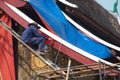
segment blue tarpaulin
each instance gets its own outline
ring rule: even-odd
[[[54,0],[30,0],[30,3],[35,10],[42,16],[51,27],[58,35],[59,36],[63,39],[77,47],[83,50],[100,58],[104,58],[102,59],[108,58],[112,56],[112,54],[109,49],[105,46],[101,44],[100,44],[86,36],[86,35],[82,33],[70,23],[68,22],[59,8],[56,4]]]

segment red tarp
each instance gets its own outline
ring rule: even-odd
[[[15,76],[14,61],[13,46],[12,35],[8,32],[7,32],[0,24],[0,80],[15,80]],[[3,14],[3,15],[0,19],[2,19],[7,25],[11,26],[11,20],[9,16],[5,14]]]

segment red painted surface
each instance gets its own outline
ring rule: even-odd
[[[15,74],[14,65],[14,61],[13,46],[12,35],[8,34],[10,33],[8,32],[0,25],[0,74],[2,77],[2,79],[0,79],[1,80],[15,80]],[[0,19],[2,19],[2,21],[4,21],[7,25],[11,26],[11,18],[7,15],[4,13]]]
[[[5,13],[6,11],[6,15],[7,14],[13,19],[23,26],[26,27],[27,27],[28,23],[27,21],[26,21],[21,17],[14,12],[5,4],[3,0],[0,0],[0,7]]]
[[[27,3],[25,1],[21,0],[3,0],[10,4],[15,6],[16,7],[21,7],[25,5]]]
[[[96,63],[96,62],[84,56],[83,56],[80,54],[62,45],[60,49],[60,51],[64,53],[66,55],[81,63],[85,64],[89,64]],[[17,22],[20,24],[25,28],[27,27],[28,22],[23,19],[23,18],[18,15],[5,5],[3,1],[0,1],[0,5],[1,9],[5,11],[5,12]],[[41,17],[43,22],[48,29],[55,34],[55,32],[51,31],[51,27],[45,22],[43,21],[45,21],[42,17],[42,16],[39,15],[39,16],[41,20]],[[54,41],[54,44],[52,46],[57,49],[59,49],[59,48],[61,44],[56,41]]]

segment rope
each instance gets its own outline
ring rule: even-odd
[[[61,43],[57,52],[57,54],[55,60],[55,66],[57,63],[58,57],[60,53],[60,49],[62,44]]]

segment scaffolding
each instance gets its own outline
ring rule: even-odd
[[[85,80],[83,79],[82,78],[94,76],[97,76],[97,80],[98,80],[99,77],[99,80],[108,80],[107,76],[112,76],[114,80],[120,80],[120,76],[119,78],[120,73],[118,65],[120,64],[120,63],[116,63],[112,65],[108,65],[100,61],[97,63],[93,64],[79,65],[75,66],[71,66],[71,62],[72,62],[71,58],[68,58],[68,63],[66,68],[62,68],[56,65],[56,60],[54,64],[50,59],[47,58],[36,54],[34,50],[32,49],[27,45],[20,39],[20,35],[18,34],[6,24],[2,21],[0,21],[0,23],[2,26],[4,28],[13,36],[22,44],[22,48],[25,47],[25,48],[30,50],[30,56],[31,60],[27,60],[26,57],[22,57],[26,55],[27,54],[19,55],[19,62],[18,62],[20,67],[22,67],[25,72],[27,72],[26,74],[30,76],[29,79],[34,80],[46,80],[44,79],[48,80],[52,79],[63,80],[82,80],[80,79]],[[36,67],[34,66],[36,65],[34,61],[32,61],[33,55],[35,59],[36,58],[38,59],[36,59],[40,64],[41,66],[41,63],[45,65],[42,67],[37,67],[42,69],[38,70],[35,70]],[[22,52],[21,50],[20,52]],[[32,54],[32,58],[31,56]],[[41,61],[43,62],[40,62]]]

